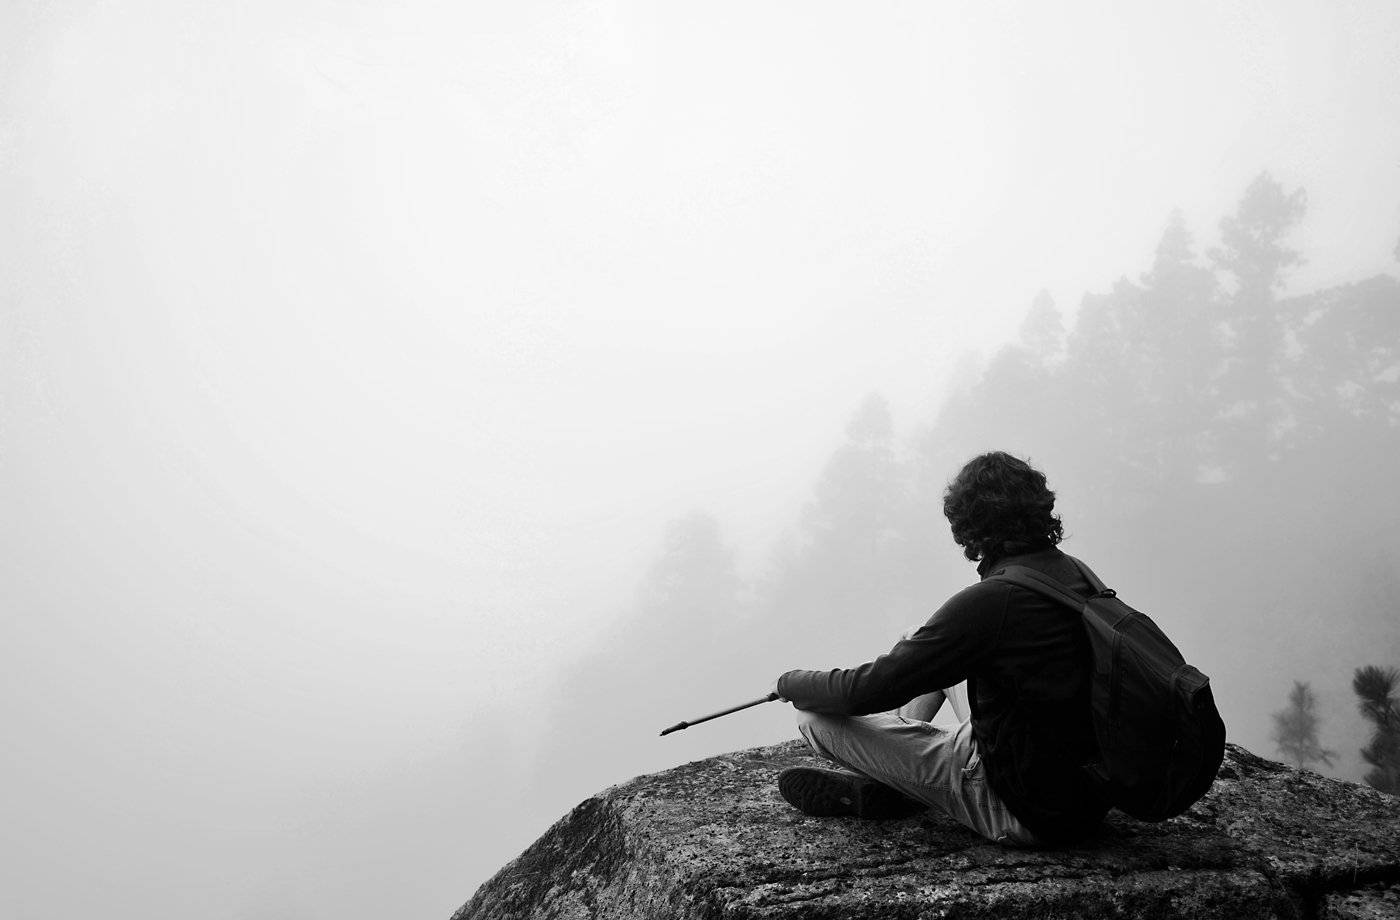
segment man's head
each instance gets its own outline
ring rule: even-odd
[[[944,494],[944,512],[950,523],[955,542],[962,547],[967,558],[974,561],[1043,549],[1059,543],[1063,535],[1060,518],[1053,514],[1054,492],[1048,489],[1045,475],[1020,459],[999,451],[981,455],[968,462],[949,484]]]

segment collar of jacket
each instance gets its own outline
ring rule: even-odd
[[[1041,569],[1047,563],[1061,555],[1061,551],[1055,546],[1051,546],[1044,549],[1019,554],[984,558],[976,567],[981,580],[986,580],[991,573],[1014,564],[1024,565],[1034,568]]]

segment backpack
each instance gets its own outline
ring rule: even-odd
[[[1213,782],[1224,756],[1225,727],[1215,705],[1207,676],[1185,662],[1179,651],[1151,619],[1124,603],[1079,560],[1069,557],[1096,592],[1085,599],[1036,569],[1010,564],[989,577],[1025,588],[1079,611],[1089,639],[1093,664],[1090,693],[1093,727],[1098,749],[1096,759],[1085,765],[1110,803],[1128,815],[1146,821],[1161,821],[1181,814],[1206,793]]]

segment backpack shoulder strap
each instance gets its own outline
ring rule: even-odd
[[[1078,558],[1064,554],[1076,567],[1093,589],[1096,595],[1110,595],[1110,591],[1094,572]]]
[[[990,574],[988,578],[1013,584],[1027,589],[1073,608],[1077,611],[1083,611],[1086,600],[1057,581],[1030,567],[1019,565],[1009,565]]]

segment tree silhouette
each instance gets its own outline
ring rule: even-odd
[[[1315,710],[1315,700],[1308,683],[1295,681],[1289,696],[1289,704],[1287,708],[1273,714],[1274,725],[1273,740],[1281,752],[1299,768],[1305,768],[1309,763],[1320,762],[1330,766],[1335,752],[1321,747],[1317,737],[1318,717]]]
[[[1244,467],[1267,458],[1276,427],[1286,420],[1278,405],[1280,394],[1278,366],[1284,352],[1285,331],[1276,296],[1283,283],[1285,270],[1302,263],[1301,254],[1283,244],[1285,238],[1307,211],[1304,190],[1287,191],[1265,171],[1249,185],[1234,214],[1220,221],[1221,245],[1210,253],[1214,265],[1234,278],[1234,290],[1227,303],[1226,321],[1232,347],[1224,378],[1224,410],[1233,430],[1234,462]]]
[[[1299,252],[1283,245],[1283,239],[1306,213],[1306,193],[1301,188],[1289,193],[1266,171],[1253,180],[1246,190],[1234,214],[1220,221],[1221,246],[1211,252],[1217,266],[1235,275],[1237,299],[1251,305],[1267,302],[1283,283],[1283,270],[1303,262]]]
[[[1384,669],[1373,665],[1356,669],[1352,686],[1360,699],[1359,708],[1363,716],[1375,726],[1369,744],[1360,750],[1363,760],[1372,767],[1363,778],[1370,785],[1384,792],[1400,795],[1400,700],[1396,694],[1400,673],[1394,668]]]
[[[577,647],[570,666],[558,674],[555,699],[548,714],[550,728],[542,737],[536,782],[560,783],[559,764],[568,764],[566,784],[573,795],[585,795],[602,784],[620,781],[630,774],[663,767],[667,749],[643,747],[639,741],[702,703],[697,688],[753,685],[755,696],[772,675],[745,669],[749,643],[742,641],[747,618],[745,587],[719,521],[709,513],[698,511],[670,520],[661,532],[659,550],[639,581],[632,603],[611,623],[596,631],[591,642]]]
[[[1299,318],[1293,329],[1300,353],[1289,367],[1289,382],[1296,395],[1294,402],[1299,423],[1296,440],[1313,440],[1339,426],[1378,430],[1394,427],[1400,420],[1400,285],[1393,277],[1382,276],[1335,288],[1298,298],[1292,310]]]
[[[1176,487],[1195,478],[1201,465],[1210,460],[1210,443],[1201,435],[1209,429],[1215,409],[1217,379],[1223,364],[1222,338],[1217,329],[1219,318],[1219,283],[1211,270],[1197,262],[1190,235],[1180,211],[1173,211],[1156,249],[1151,269],[1142,276],[1141,308],[1134,347],[1142,356],[1140,366],[1150,400],[1159,413],[1155,427],[1160,445],[1160,473]]]
[[[701,635],[736,617],[742,585],[736,570],[733,552],[723,541],[719,521],[708,513],[695,512],[668,522],[664,532],[661,550],[639,588],[639,607],[643,618],[661,624],[664,632]]]
[[[852,628],[862,621],[888,623],[891,628],[910,619],[910,581],[904,574],[908,552],[908,488],[903,465],[896,454],[893,421],[887,401],[876,393],[866,397],[846,425],[845,439],[828,460],[776,566],[769,588],[769,602],[778,619],[817,623],[833,629]]]
[[[1034,299],[1018,331],[1018,338],[1021,344],[1040,357],[1042,362],[1049,364],[1057,363],[1062,356],[1066,335],[1063,319],[1048,291],[1041,290]]]
[[[846,424],[846,441],[831,457],[815,487],[813,498],[804,511],[804,525],[813,551],[821,555],[837,554],[848,559],[870,560],[878,556],[890,537],[902,490],[893,445],[893,423],[888,404],[879,394],[870,394]]]

